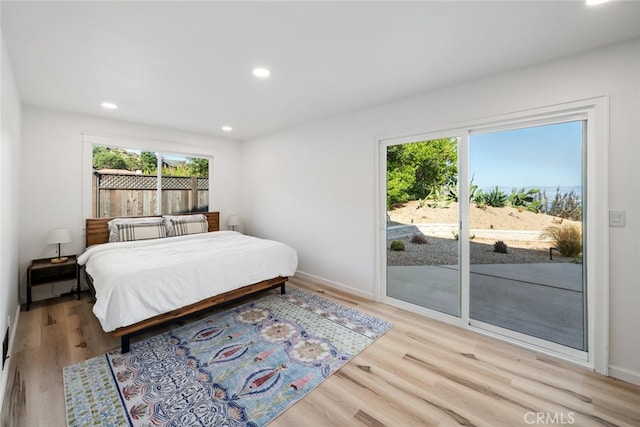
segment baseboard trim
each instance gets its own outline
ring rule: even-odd
[[[640,372],[631,371],[631,370],[610,365],[608,374],[611,377],[631,383],[640,386]]]
[[[342,283],[327,279],[308,273],[299,270],[294,274],[294,279],[298,279],[309,282],[314,282],[345,292],[367,299],[371,300],[375,300],[374,294],[346,285]]]

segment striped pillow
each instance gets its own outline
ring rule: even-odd
[[[166,227],[164,223],[132,223],[128,224],[117,224],[118,236],[118,241],[122,242],[154,239],[167,237]]]
[[[139,218],[117,218],[108,222],[109,238],[109,242],[113,242],[137,240],[164,237],[168,235],[165,223],[161,217],[141,217]],[[139,230],[135,229],[127,230],[125,226],[135,226],[139,226]]]
[[[208,232],[208,222],[206,216],[199,214],[195,214],[191,215],[164,215],[163,217],[166,225],[168,236],[172,237],[174,236],[178,236]]]
[[[174,236],[179,236],[192,234],[205,233],[208,231],[208,225],[207,221],[195,221],[177,220],[173,220],[172,223]]]

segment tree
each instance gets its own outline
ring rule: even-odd
[[[202,158],[187,158],[187,169],[188,173],[192,176],[203,177],[207,177],[209,172],[209,160]]]
[[[387,207],[390,208],[398,204],[404,203],[410,200],[411,197],[409,192],[415,181],[415,173],[412,167],[408,166],[399,167],[393,168],[387,172]]]
[[[102,147],[96,145],[93,149],[93,165],[94,169],[117,169],[133,171],[141,170],[145,174],[154,176],[157,172],[157,166],[158,158],[156,152],[144,151],[139,153],[118,148]],[[167,176],[186,176],[207,177],[209,169],[209,160],[204,158],[186,158],[176,162],[172,162],[172,166],[165,166],[162,171],[162,175]]]
[[[127,161],[126,157],[122,152],[103,147],[94,147],[93,152],[93,169],[127,169]]]
[[[143,171],[144,174],[156,174],[157,168],[157,156],[155,152],[141,151],[139,159],[139,169]]]
[[[446,138],[405,145],[409,160],[415,168],[415,174],[416,178],[413,186],[411,189],[411,193],[415,199],[423,199],[433,192],[439,190],[446,184],[457,181],[457,140],[454,138]]]
[[[457,138],[444,138],[439,139],[392,146],[387,148],[387,205],[390,207],[398,203],[403,203],[409,200],[424,199],[430,194],[440,190],[446,185],[450,185],[457,182]]]

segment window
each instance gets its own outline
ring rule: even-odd
[[[85,173],[90,176],[91,209],[85,205],[86,215],[94,218],[113,217],[125,217],[210,211],[210,174],[211,158],[203,155],[175,154],[168,151],[133,148],[120,145],[104,145],[100,143],[89,142],[85,136]],[[84,192],[88,200],[88,190]]]

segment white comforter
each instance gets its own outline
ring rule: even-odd
[[[90,247],[78,258],[79,265],[85,265],[87,273],[92,276],[96,293],[96,301],[93,311],[106,332],[194,303],[209,297],[241,287],[279,276],[292,276],[297,268],[297,254],[291,247],[279,242],[255,238],[231,231],[215,232],[152,240],[103,244]]]

